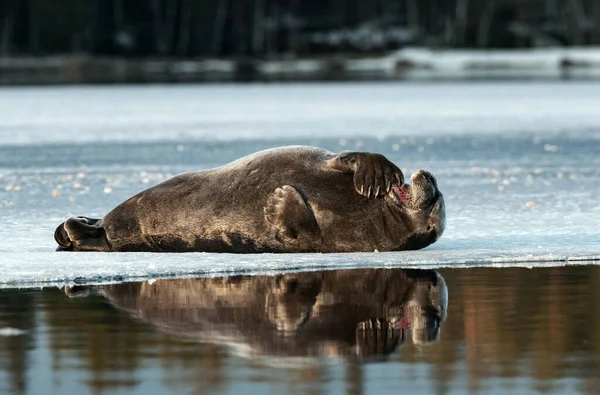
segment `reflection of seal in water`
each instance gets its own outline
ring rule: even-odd
[[[437,240],[443,232],[445,224],[445,209],[442,195],[438,189],[436,179],[428,171],[418,170],[411,178],[411,185],[405,184],[401,170],[382,155],[370,153],[344,152],[338,155],[313,147],[287,147],[258,152],[220,168],[176,176],[136,195],[118,206],[101,219],[82,217],[69,219],[56,229],[55,236],[61,250],[94,251],[195,251],[218,252],[333,252],[406,250],[423,248]]]
[[[294,273],[272,276],[234,276],[228,277],[168,280],[100,286],[100,293],[118,308],[165,331],[196,339],[203,342],[226,344],[236,350],[245,350],[255,356],[290,358],[299,357],[356,357],[369,360],[383,357],[390,354],[407,339],[419,345],[438,340],[447,309],[447,290],[444,280],[437,272],[429,270],[379,269],[357,269]],[[78,287],[66,290],[69,296],[83,295],[86,290]]]

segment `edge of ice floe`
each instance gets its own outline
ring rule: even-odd
[[[4,261],[0,263],[0,289],[13,288],[27,288],[62,287],[72,285],[98,285],[115,283],[196,277],[213,277],[237,275],[272,275],[295,272],[367,268],[404,268],[421,269],[476,268],[503,268],[510,267],[533,268],[600,264],[600,254],[565,255],[553,254],[523,254],[507,253],[503,255],[495,251],[495,257],[489,250],[471,251],[468,257],[455,252],[432,250],[424,254],[412,252],[326,254],[287,254],[283,255],[267,254],[245,255],[201,253],[179,254],[158,254],[144,253],[134,254],[116,253],[112,254],[86,253],[86,260],[82,262],[81,253],[34,253],[37,264],[22,265],[22,253],[0,254]],[[31,255],[27,260],[31,262]]]

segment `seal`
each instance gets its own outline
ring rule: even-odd
[[[295,146],[270,149],[252,154],[219,168],[177,175],[126,200],[100,219],[84,217],[70,218],[56,228],[55,237],[60,250],[85,251],[222,252],[238,253],[335,252],[362,252],[422,249],[436,241],[445,229],[445,204],[435,178],[429,171],[419,170],[412,175],[410,184],[405,183],[402,171],[384,156],[376,153],[344,151],[338,154],[314,147]]]

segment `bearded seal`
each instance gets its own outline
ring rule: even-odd
[[[126,200],[101,219],[83,217],[69,218],[54,231],[59,250],[90,251],[218,252],[240,253],[363,252],[421,249],[436,241],[445,229],[445,204],[435,178],[429,171],[419,170],[412,175],[410,184],[405,184],[403,172],[384,156],[376,153],[345,151],[337,154],[315,147],[296,146],[270,149],[252,154],[219,168],[177,175]]]

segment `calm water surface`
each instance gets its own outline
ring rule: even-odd
[[[598,266],[576,266],[556,268],[487,268],[431,270],[379,269],[338,270],[283,274],[275,276],[240,276],[150,281],[68,289],[0,290],[0,393],[13,394],[82,393],[207,394],[269,393],[328,394],[409,393],[417,394],[502,393],[596,394],[600,384],[600,299]]]

